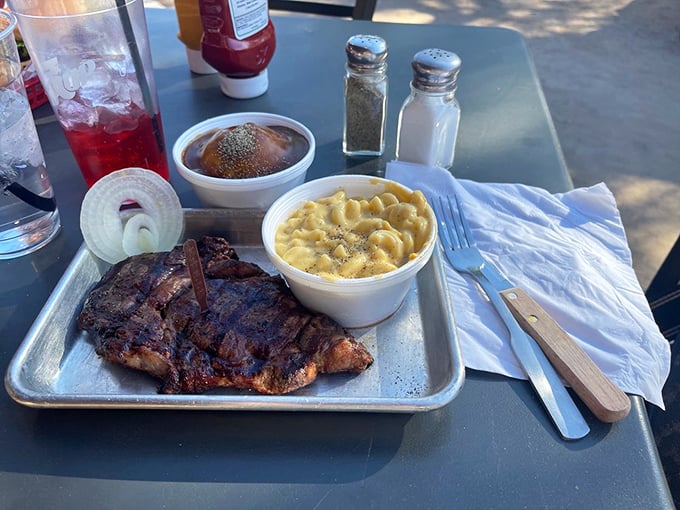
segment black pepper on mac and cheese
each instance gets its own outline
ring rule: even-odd
[[[411,192],[398,186],[387,186],[385,191],[370,198],[348,198],[344,190],[340,190],[331,196],[307,202],[278,227],[275,238],[275,252],[291,265],[306,272],[328,279],[368,277],[386,273],[396,269],[415,257],[428,240],[432,227],[425,197],[420,191]]]

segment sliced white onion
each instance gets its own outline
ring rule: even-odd
[[[89,190],[85,196],[81,207],[80,222],[81,231],[86,244],[95,255],[112,264],[121,261],[129,256],[147,252],[169,251],[176,246],[182,234],[184,226],[183,213],[179,199],[170,183],[154,172],[143,168],[131,167],[114,172],[98,180]],[[121,215],[120,206],[127,202],[136,202],[141,209],[128,211]]]
[[[144,213],[138,213],[130,217],[123,228],[122,245],[123,251],[128,255],[134,255],[156,251],[156,248],[159,244],[160,235],[156,227],[156,222],[148,215]]]

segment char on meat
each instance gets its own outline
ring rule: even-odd
[[[252,389],[265,394],[281,394],[290,392],[310,384],[319,373],[358,372],[365,370],[374,360],[365,347],[329,317],[309,311],[296,300],[281,277],[269,275],[257,265],[241,261],[225,239],[206,236],[197,243],[207,286],[209,309],[202,312],[195,298],[182,248],[178,247],[169,252],[133,256],[111,267],[87,297],[78,319],[79,327],[89,332],[94,341],[96,352],[110,362],[144,371],[162,380],[161,393],[199,393],[217,387]]]

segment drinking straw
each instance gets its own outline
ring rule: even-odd
[[[40,210],[46,211],[50,212],[56,210],[56,201],[54,197],[45,197],[37,194],[26,188],[17,181],[18,171],[10,166],[0,164],[0,193],[9,192],[24,202]],[[29,163],[20,163],[23,165]]]
[[[144,106],[151,119],[159,149],[164,152],[164,143],[157,115],[155,115],[151,93],[144,69],[144,68],[127,7],[127,0],[116,0],[117,8],[130,52],[138,82],[141,90]]]

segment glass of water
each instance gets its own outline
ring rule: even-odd
[[[30,253],[45,245],[59,232],[60,218],[47,172],[41,147],[21,74],[21,65],[14,36],[16,20],[11,13],[0,10],[0,259],[10,259]]]

